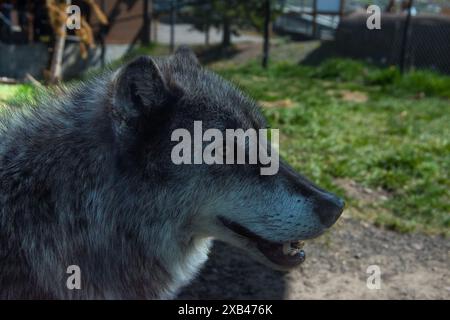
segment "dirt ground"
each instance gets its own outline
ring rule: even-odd
[[[287,273],[278,272],[253,261],[243,252],[222,243],[215,243],[209,260],[195,281],[180,293],[178,299],[450,299],[450,241],[442,237],[419,234],[403,234],[375,227],[367,222],[355,219],[347,212],[332,229],[320,238],[307,242],[305,249],[307,259],[299,268]],[[278,50],[281,45],[274,45],[271,52],[273,60],[299,59],[318,46],[317,42],[282,45],[284,50]],[[389,195],[377,190],[365,190],[348,181],[336,181],[350,197],[358,199],[362,202],[382,201]],[[240,44],[241,51],[228,63],[241,63],[260,55],[260,44]],[[367,284],[367,268],[372,265],[378,265],[381,273],[381,289],[368,289]]]
[[[305,249],[307,259],[299,268],[287,273],[278,272],[253,261],[243,252],[221,243],[216,243],[210,255],[209,260],[195,281],[180,293],[179,299],[450,299],[449,243],[448,239],[417,234],[399,234],[392,231],[380,229],[365,222],[349,218],[344,215],[335,227],[318,239],[307,242]],[[368,276],[367,269],[371,265],[379,266],[381,273],[381,289],[369,289],[366,284]]]

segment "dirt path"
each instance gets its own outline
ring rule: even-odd
[[[377,228],[366,223],[344,216],[335,228],[320,238],[309,242],[305,247],[307,259],[301,267],[288,273],[276,272],[251,260],[241,251],[217,242],[211,254],[210,259],[196,280],[178,296],[182,299],[359,299],[450,299],[449,241],[440,237],[432,237],[419,234],[402,234]],[[381,272],[381,289],[367,289],[366,283],[368,275],[366,272],[369,265],[378,265]]]
[[[282,61],[287,62],[296,63],[303,60],[314,50],[321,44],[317,41],[295,42],[285,43],[282,39],[272,40],[270,48],[270,62]],[[209,62],[209,67],[218,67],[225,68],[228,66],[234,66],[237,64],[244,64],[250,60],[259,59],[262,57],[262,44],[254,41],[247,41],[245,42],[235,43],[234,48],[234,54],[218,61]],[[209,61],[201,61],[204,63]]]
[[[305,248],[307,259],[301,267],[289,273],[276,272],[251,260],[243,252],[221,243],[216,243],[210,255],[210,259],[196,280],[179,294],[179,298],[184,299],[450,299],[450,241],[441,237],[434,237],[421,234],[402,234],[378,228],[366,222],[350,218],[349,212],[345,214],[328,233],[315,240],[307,242]],[[273,60],[289,60],[302,58],[317,46],[317,42],[274,45],[271,50]],[[364,202],[382,201],[388,195],[378,191],[366,192],[348,181],[336,181],[349,196]],[[260,55],[260,44],[239,44],[240,52],[227,62],[231,64],[242,63]],[[367,288],[367,268],[371,265],[379,266],[381,273],[381,287],[379,290]]]

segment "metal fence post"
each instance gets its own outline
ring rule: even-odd
[[[270,0],[266,0],[264,9],[265,13],[264,24],[264,32],[263,51],[263,55],[262,66],[267,69],[268,64],[269,54],[270,36],[270,32],[269,27],[270,29],[271,8]]]
[[[150,11],[151,5],[151,0],[143,0],[143,24],[142,37],[141,41],[144,46],[148,46],[150,44],[151,40],[151,15]]]
[[[400,59],[400,69],[401,73],[404,73],[406,65],[406,49],[408,42],[408,37],[410,25],[411,17],[411,9],[413,4],[413,0],[410,0],[408,6],[407,16],[406,17],[403,35],[402,40],[401,50]]]
[[[175,48],[175,29],[177,9],[177,0],[172,0],[171,3],[171,17],[170,22],[171,20],[170,35],[170,49],[172,53],[174,52]]]

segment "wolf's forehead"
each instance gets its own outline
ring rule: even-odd
[[[262,128],[266,127],[265,121],[257,104],[234,85],[211,71],[194,66],[186,66],[174,65],[167,61],[161,66],[166,74],[183,90],[184,94],[183,100],[187,107],[193,112],[205,112],[206,116],[211,115],[215,115],[216,121],[221,122],[231,128]]]
[[[215,116],[216,120],[226,122],[228,128],[258,128],[265,127],[264,120],[256,103],[236,88],[230,83],[212,74],[208,74],[200,81],[204,84],[194,84],[196,87],[186,91],[187,98],[191,104],[196,104],[201,103],[201,107],[207,112]]]

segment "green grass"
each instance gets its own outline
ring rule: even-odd
[[[290,99],[292,105],[287,108],[263,108],[272,128],[279,128],[282,136],[281,153],[297,169],[321,185],[345,196],[337,181],[352,180],[363,188],[383,191],[388,200],[361,201],[358,197],[346,197],[350,210],[354,215],[368,219],[380,225],[400,231],[418,230],[433,233],[449,234],[450,224],[450,201],[449,197],[450,183],[450,77],[440,76],[430,72],[412,72],[401,77],[396,68],[380,69],[357,62],[345,60],[330,60],[317,67],[308,67],[294,64],[278,63],[272,64],[268,70],[262,70],[256,62],[237,67],[217,70],[225,77],[235,82],[253,97],[261,101],[274,101]],[[341,96],[342,90],[359,92],[368,96],[367,102],[344,101]]]
[[[317,67],[310,67],[289,63],[271,63],[269,70],[262,70],[257,62],[240,65],[221,67],[219,63],[215,69],[225,77],[235,82],[253,97],[262,102],[289,100],[288,107],[263,108],[272,128],[279,128],[281,133],[281,154],[298,170],[322,186],[345,196],[350,214],[382,226],[405,232],[416,230],[431,233],[450,235],[450,176],[450,78],[423,71],[412,72],[401,76],[396,68],[381,69],[354,61],[332,59]],[[33,87],[21,86],[0,86],[0,102],[19,103],[33,98]],[[382,201],[374,197],[373,201],[345,194],[344,187],[337,182],[352,180],[362,188],[383,192],[387,199]],[[367,95],[367,102],[346,101],[342,98],[343,91]],[[155,48],[146,48],[137,53],[154,52]]]
[[[19,105],[26,101],[32,98],[35,90],[32,86],[19,84],[20,85],[0,85],[0,109],[2,104],[11,104],[9,105],[17,104]]]

